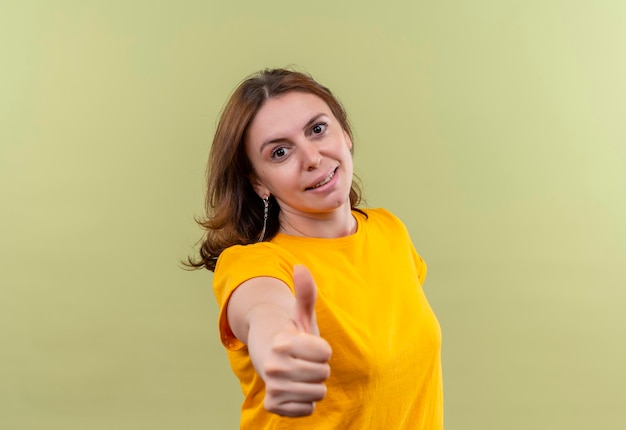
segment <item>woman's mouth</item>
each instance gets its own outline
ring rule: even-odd
[[[329,175],[321,181],[314,185],[306,188],[306,190],[310,190],[318,188],[328,183],[334,176],[337,170],[337,168],[332,171],[331,171]]]

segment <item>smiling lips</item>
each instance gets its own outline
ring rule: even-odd
[[[328,183],[334,176],[337,170],[338,169],[334,169],[334,170],[330,172],[330,174],[321,181],[312,186],[306,188],[306,190],[310,190],[318,188]]]

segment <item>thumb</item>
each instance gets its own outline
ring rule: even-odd
[[[296,305],[294,321],[299,329],[310,334],[319,335],[319,331],[317,326],[315,310],[315,305],[317,293],[317,288],[311,273],[305,265],[294,265],[294,286],[296,298]]]

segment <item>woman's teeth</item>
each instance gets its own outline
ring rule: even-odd
[[[335,173],[334,169],[325,179],[311,187],[310,188],[310,189],[314,189],[322,186],[329,182],[333,177]]]

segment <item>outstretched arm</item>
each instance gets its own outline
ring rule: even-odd
[[[319,334],[314,309],[317,290],[311,274],[305,266],[294,266],[294,274],[295,298],[285,283],[275,278],[265,277],[253,278],[241,284],[233,293],[228,303],[227,312],[229,325],[237,338],[247,345],[253,365],[266,384],[265,407],[270,412],[293,417],[310,415],[314,411],[315,402],[324,398],[326,393],[325,380],[330,376],[330,368],[328,364],[331,354],[330,346]]]

